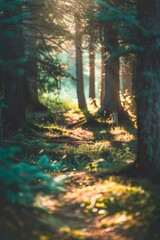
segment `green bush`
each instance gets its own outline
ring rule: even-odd
[[[0,233],[1,239],[7,240],[14,239],[36,239],[31,237],[36,228],[44,228],[48,223],[44,218],[49,214],[46,210],[35,205],[36,197],[40,195],[52,194],[63,191],[63,181],[60,179],[52,176],[48,172],[54,171],[60,166],[57,164],[51,164],[47,156],[43,156],[37,161],[36,165],[32,165],[24,162],[16,163],[12,160],[14,156],[19,149],[14,147],[10,147],[5,149],[0,147],[0,205],[1,203],[0,212]],[[29,235],[26,236],[26,228]]]

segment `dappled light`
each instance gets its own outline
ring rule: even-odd
[[[64,194],[60,196],[61,202],[54,195],[54,199],[46,197],[41,202],[42,205],[47,206],[51,212],[55,213],[55,215],[59,215],[63,214],[63,218],[66,226],[59,229],[59,230],[62,235],[62,239],[69,239],[73,237],[76,239],[88,239],[88,237],[95,239],[122,239],[126,240],[135,238],[141,239],[141,236],[147,233],[147,229],[149,224],[149,220],[152,215],[153,222],[156,217],[154,215],[154,211],[158,203],[156,201],[151,195],[151,191],[143,182],[137,185],[137,182],[119,177],[110,176],[108,179],[99,179],[93,175],[82,172],[78,173],[71,172],[67,181],[69,184]],[[67,216],[67,222],[65,221]],[[73,221],[75,221],[74,226]]]
[[[108,0],[2,0],[0,4],[0,240],[160,240],[160,93],[160,1]]]
[[[129,142],[135,140],[135,136],[134,136],[131,134],[130,134],[125,130],[118,127],[117,128],[111,129],[110,132],[114,137],[115,141]]]

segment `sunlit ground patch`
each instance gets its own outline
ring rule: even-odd
[[[129,142],[135,140],[135,136],[134,136],[126,131],[126,130],[122,128],[117,127],[115,128],[110,130],[110,133],[114,136],[114,140],[116,141]]]
[[[141,239],[146,233],[150,223],[149,219],[154,217],[154,212],[156,205],[152,198],[150,190],[146,190],[145,187],[136,185],[136,184],[131,182],[127,182],[120,178],[111,177],[107,180],[98,180],[92,184],[87,186],[81,182],[79,184],[79,188],[73,189],[64,196],[66,200],[73,204],[79,203],[83,213],[86,217],[88,226],[87,228],[89,232],[90,231],[97,228],[97,234],[99,230],[103,231],[104,236],[100,239],[109,239],[108,236],[113,237],[110,239],[135,239],[133,234]],[[96,235],[94,237],[91,232],[92,239],[99,239]]]
[[[147,239],[146,237],[149,233],[154,237],[157,235],[156,231],[152,232],[150,228],[151,226],[157,218],[156,211],[160,210],[159,201],[159,197],[155,197],[155,193],[151,190],[152,186],[147,186],[147,182],[138,182],[118,177],[111,176],[106,179],[100,179],[91,174],[80,172],[79,173],[71,172],[70,177],[66,182],[67,185],[66,192],[58,197],[55,196],[53,202],[54,207],[51,206],[51,211],[56,214],[58,214],[65,220],[65,225],[59,228],[58,230],[61,235],[61,239],[79,239],[90,240],[88,239],[99,240],[136,240],[134,239],[142,240]],[[49,209],[51,203],[49,200]]]

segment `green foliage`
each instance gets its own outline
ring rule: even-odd
[[[4,87],[7,76],[11,75],[16,77],[23,76],[25,71],[24,70],[24,66],[26,62],[26,59],[23,54],[19,54],[21,47],[21,46],[20,42],[16,51],[17,44],[20,40],[20,35],[22,32],[22,24],[21,26],[22,20],[27,16],[26,12],[25,14],[20,11],[22,3],[23,2],[19,0],[15,0],[13,1],[1,1],[0,4],[0,76],[1,74],[0,81],[0,90],[2,97],[1,101],[2,99],[3,101],[3,95]]]
[[[53,171],[58,168],[57,164],[51,164],[47,156],[42,157],[36,162],[36,166],[25,162],[15,163],[11,160],[16,152],[20,149],[14,147],[12,148],[8,148],[6,149],[0,148],[0,159],[1,157],[0,166],[0,177],[1,187],[0,191],[1,197],[0,201],[2,205],[7,201],[31,206],[34,203],[36,195],[41,193],[45,194],[62,190],[61,184],[53,180],[55,179],[44,172],[49,171]]]
[[[51,164],[47,156],[42,156],[34,165],[24,162],[14,162],[14,156],[21,149],[14,147],[8,148],[0,148],[0,196],[1,194],[0,202],[1,206],[0,211],[0,231],[1,239],[6,240],[14,240],[21,239],[26,240],[31,239],[35,240],[35,230],[37,238],[42,232],[43,234],[46,230],[48,225],[52,225],[54,227],[60,224],[61,221],[58,217],[56,220],[54,216],[49,216],[49,212],[43,207],[36,205],[36,198],[44,195],[53,194],[51,195],[64,191],[64,184],[63,179],[65,178],[54,177],[47,172],[52,172],[58,169],[60,164]],[[47,235],[51,234],[49,229]]]
[[[38,73],[38,88],[45,92],[54,92],[61,89],[61,79],[62,81],[63,77],[72,78],[70,74],[68,74],[64,67],[57,58],[56,56],[53,56],[52,52],[55,51],[55,46],[45,45],[47,44],[39,44],[37,47],[37,53],[38,59],[37,57]]]
[[[112,1],[98,0],[98,4],[101,6],[101,10],[98,16],[104,24],[105,23],[112,23],[113,25],[113,29],[117,38],[117,39],[121,41],[117,49],[112,48],[112,46],[107,46],[110,48],[112,57],[124,55],[135,52],[136,50],[141,51],[144,49],[138,44],[137,33],[137,32],[142,30],[141,27],[140,23],[137,19],[136,2],[134,1],[115,1],[117,0]]]
[[[47,94],[48,93],[41,95],[40,99],[42,103],[46,106],[47,106],[48,110],[49,108],[50,110],[54,115],[54,112],[57,116],[58,114],[58,112],[64,112],[69,110],[80,111],[78,108],[78,106],[76,102],[72,102],[67,99],[60,99],[56,97],[56,95],[53,97],[52,95],[51,97],[49,93]]]
[[[86,171],[84,170],[96,172],[97,171],[104,171],[115,172],[125,168],[129,164],[133,162],[135,158],[135,153],[133,153],[128,145],[124,143],[120,146],[115,147],[111,147],[108,143],[109,142],[98,142],[91,146],[84,144],[77,147],[73,147],[63,148],[63,154],[64,154],[61,160],[61,167],[62,171]],[[59,152],[61,155],[61,149],[57,149],[57,153]]]

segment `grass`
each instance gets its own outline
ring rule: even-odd
[[[153,186],[147,182],[143,180],[138,181],[110,175],[104,179],[98,178],[93,174],[84,172],[77,173],[70,173],[70,179],[67,180],[67,191],[59,198],[54,197],[54,201],[44,198],[44,202],[49,201],[48,208],[50,209],[54,209],[54,213],[58,215],[62,215],[65,223],[64,226],[60,227],[56,239],[59,237],[64,240],[73,239],[82,239],[87,240],[91,239],[112,240],[120,239],[127,240],[132,240],[136,239],[141,240],[146,240],[159,239],[159,229],[154,226],[159,223],[159,212],[160,208],[159,199],[155,193]]]
[[[46,113],[28,113],[28,120],[35,124],[37,128],[35,129],[27,128],[21,129],[12,136],[6,141],[6,145],[18,145],[22,150],[23,156],[31,162],[43,155],[48,155],[51,161],[57,161],[61,163],[61,167],[60,171],[106,171],[113,172],[124,168],[134,161],[136,150],[136,142],[134,128],[129,132],[123,127],[119,127],[111,128],[112,125],[105,122],[100,122],[94,125],[88,125],[85,123],[81,126],[70,128],[66,127],[72,122],[77,122],[84,116],[72,103],[68,104],[68,101],[59,101],[58,105],[51,99],[49,103],[52,102],[50,105],[50,111]],[[46,99],[44,98],[42,102],[45,103]]]
[[[57,217],[62,220],[61,224],[52,230],[54,233],[44,232],[32,232],[32,236],[31,240],[81,240],[100,240],[135,240],[158,240],[160,235],[159,228],[160,199],[158,193],[159,189],[144,179],[133,179],[123,176],[119,177],[113,176],[117,171],[121,171],[134,162],[136,155],[136,129],[130,126],[116,127],[112,128],[112,123],[103,120],[90,124],[84,123],[77,125],[84,116],[76,107],[66,101],[63,105],[63,101],[58,105],[53,102],[49,102],[50,110],[47,114],[31,114],[27,117],[33,121],[37,128],[33,129],[28,128],[19,130],[16,134],[6,141],[6,145],[17,145],[21,147],[22,151],[16,157],[16,161],[27,161],[36,164],[36,160],[45,155],[49,157],[50,162],[56,163],[60,163],[59,168],[52,174],[59,177],[68,176],[65,182],[65,192],[41,197],[37,197],[35,205],[46,208],[50,215],[46,222],[52,229],[52,222]],[[74,121],[75,125],[71,127],[70,126]],[[101,175],[96,173],[105,173]]]
[[[122,147],[118,149],[111,146],[111,143],[108,141],[102,141],[92,144],[94,145],[89,145],[83,144],[79,146],[75,147],[70,146],[65,147],[62,149],[57,149],[57,153],[62,156],[62,165],[66,171],[99,171],[104,171],[108,170],[113,172],[114,171],[122,168],[133,162],[135,158],[135,154],[131,152],[129,148],[126,144],[122,144]]]

